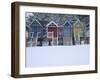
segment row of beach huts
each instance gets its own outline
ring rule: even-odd
[[[31,24],[28,26],[26,26],[26,45],[27,47],[40,46],[51,46],[64,45],[62,46],[69,45],[78,45],[85,44],[89,44],[89,28],[88,29],[88,31],[86,27],[88,27],[90,26],[88,25],[89,26],[84,26],[84,24],[79,20],[75,21],[72,25],[70,21],[66,20],[63,25],[60,25],[60,26],[54,21],[49,21],[51,22],[45,21],[41,21],[34,19],[36,20],[33,20]]]

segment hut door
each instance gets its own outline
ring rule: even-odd
[[[81,27],[76,27],[74,31],[75,42],[76,44],[80,44],[80,34],[82,30],[81,31]]]
[[[49,45],[48,43],[49,46],[53,45],[53,32],[48,32],[47,37],[48,37],[48,41]]]

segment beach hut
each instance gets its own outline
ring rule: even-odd
[[[63,33],[62,31],[63,35],[63,45],[72,45],[72,27],[71,23],[67,20],[64,24],[63,27],[63,31],[62,29]]]
[[[30,36],[30,37],[32,40],[33,46],[42,46],[42,42],[43,38],[42,39],[43,34],[42,36],[43,32],[43,28],[39,21],[35,19],[32,23],[30,27],[31,27]]]
[[[53,21],[50,22],[46,25],[47,29],[47,36],[49,43],[49,45],[58,45],[58,25]]]
[[[75,44],[81,44],[81,39],[83,36],[84,28],[83,23],[79,20],[77,20],[73,25],[73,33]]]

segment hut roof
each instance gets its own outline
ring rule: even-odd
[[[68,23],[72,28],[72,25],[70,21],[68,20],[67,19],[63,25],[64,26]]]
[[[51,25],[52,24],[56,25],[56,27],[59,27],[58,24],[53,21],[49,22],[46,26],[47,27]]]
[[[36,22],[35,25],[37,24],[38,25],[42,27],[43,27],[40,22],[36,19],[34,20],[33,20],[30,26],[35,22]]]

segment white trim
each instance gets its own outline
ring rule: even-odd
[[[53,45],[53,31],[52,32],[48,32],[47,33],[47,38],[49,38],[52,40],[51,43],[52,47]],[[48,36],[49,33],[51,33],[52,35],[51,37]]]
[[[70,21],[66,20],[63,25],[64,28],[64,25],[68,22],[71,26],[72,28],[72,23],[71,25]]]
[[[36,22],[40,24],[39,25],[43,28],[43,27],[40,22],[36,19],[31,23],[30,27],[34,21],[38,21]]]
[[[47,33],[47,37],[49,38],[53,38],[53,30],[52,32],[48,32]],[[49,34],[50,33],[52,34],[52,37],[50,37],[48,36]]]
[[[78,20],[73,24],[73,28],[77,27],[74,25],[79,24],[82,26],[80,28],[84,29],[84,27],[83,23],[79,20]]]
[[[58,24],[53,21],[49,22],[46,26],[46,27],[50,27],[48,26],[52,23],[56,25],[56,27],[59,27]]]
[[[74,16],[76,19],[77,21],[72,25],[77,25],[75,24],[79,23],[83,26],[81,27],[84,28],[84,26],[82,22],[75,16]]]
[[[27,24],[28,28],[30,28],[30,27],[34,21],[34,18],[31,23],[28,25]]]

